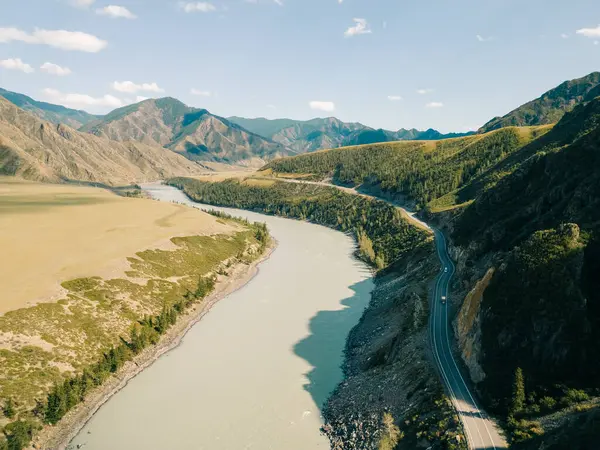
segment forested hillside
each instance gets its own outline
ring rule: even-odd
[[[424,243],[429,238],[427,233],[409,224],[401,215],[397,209],[384,202],[341,192],[337,189],[319,186],[259,180],[229,180],[217,183],[204,182],[187,178],[173,178],[168,183],[181,189],[193,200],[214,205],[234,207],[287,217],[307,220],[352,234],[358,242],[358,255],[367,262],[379,268],[383,268],[393,262],[405,253]]]
[[[494,165],[548,130],[544,127],[531,128],[509,128],[479,136],[474,136],[430,142],[398,142],[386,144],[377,144],[330,150],[273,161],[263,168],[278,173],[309,174],[318,179],[332,177],[334,183],[353,186],[361,185],[364,190],[380,190],[395,197],[399,197],[422,208],[430,202],[462,187]],[[462,198],[463,203],[471,198]]]
[[[540,408],[540,398],[553,398],[545,403],[569,402],[568,395],[584,398],[600,389],[600,301],[598,279],[600,267],[600,211],[600,98],[567,114],[552,131],[535,143],[535,153],[519,165],[518,169],[498,183],[494,189],[482,193],[455,222],[454,239],[460,246],[472,248],[471,257],[475,262],[489,254],[496,255],[500,269],[484,293],[481,320],[483,354],[481,362],[487,377],[481,387],[491,404],[504,411],[510,408],[512,388],[508,380],[517,367],[521,368],[528,387],[533,395],[523,408]],[[571,388],[585,388],[586,394],[569,394]]]
[[[471,343],[460,350],[469,368],[479,367],[477,388],[487,408],[503,417],[511,439],[526,448],[555,448],[568,437],[576,443],[589,441],[594,420],[580,417],[557,427],[553,414],[569,418],[578,411],[565,408],[585,402],[600,393],[600,305],[598,274],[600,267],[600,100],[591,98],[567,113],[554,127],[505,128],[478,136],[425,144],[416,142],[373,145],[327,151],[274,161],[265,167],[274,176],[322,179],[332,177],[333,182],[355,186],[427,208],[430,220],[439,223],[450,236],[459,272],[453,290],[461,301],[490,268],[489,285],[480,288],[480,303],[471,305],[470,338],[459,341]],[[540,433],[550,429],[546,440]]]

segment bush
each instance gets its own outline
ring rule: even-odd
[[[564,397],[560,401],[561,405],[566,407],[589,400],[589,396],[586,392],[582,390],[572,389],[568,389]]]
[[[33,437],[33,433],[40,427],[35,423],[27,420],[19,420],[10,423],[4,428],[3,432],[6,436],[6,440],[4,446],[7,450],[21,450],[24,448],[28,447]],[[0,443],[0,449],[2,449],[2,443]]]
[[[9,398],[5,403],[3,408],[3,412],[6,417],[10,419],[14,418],[15,414],[16,414],[14,402],[12,398]]]
[[[553,411],[556,407],[557,405],[557,401],[553,398],[548,396],[544,396],[546,397],[541,398],[539,402],[540,407],[545,411],[548,412]]]
[[[383,416],[382,422],[383,424],[382,437],[379,443],[379,450],[394,450],[402,438],[403,440],[404,434],[395,423],[393,416],[389,412],[385,412]]]
[[[510,433],[512,442],[516,443],[528,440],[543,434],[543,430],[539,422],[522,419],[517,419],[513,416],[509,416],[507,424],[507,427]]]

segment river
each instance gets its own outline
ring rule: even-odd
[[[369,269],[352,256],[355,243],[346,235],[318,225],[227,208],[215,208],[190,202],[183,193],[171,187],[153,183],[142,186],[154,199],[186,203],[208,209],[216,209],[254,221],[266,222],[278,245],[271,257],[260,265],[258,275],[242,288],[218,302],[209,313],[188,332],[180,346],[165,355],[136,377],[102,407],[71,443],[70,448],[81,446],[87,450],[145,450],[188,449],[199,450],[278,449],[294,450],[329,449],[329,442],[318,432],[321,425],[320,409],[330,393],[342,379],[341,367],[346,336],[359,319],[370,298],[373,283]]]

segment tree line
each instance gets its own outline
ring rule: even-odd
[[[179,316],[184,314],[196,303],[207,296],[214,288],[216,281],[216,276],[199,278],[195,291],[188,291],[181,300],[172,304],[165,304],[160,314],[154,316],[148,315],[132,325],[128,339],[120,337],[120,343],[113,346],[104,353],[97,362],[83,369],[81,373],[68,377],[61,381],[54,384],[47,396],[46,402],[38,401],[36,407],[28,414],[23,414],[25,418],[17,420],[6,425],[3,430],[5,439],[0,441],[0,450],[20,450],[28,446],[39,426],[39,422],[31,418],[36,418],[47,424],[56,424],[68,412],[74,407],[85,400],[90,391],[101,385],[112,375],[148,347],[157,343],[162,335],[175,324]],[[9,418],[14,417],[15,413],[14,403],[12,399],[7,399],[3,408],[4,415]]]
[[[356,254],[368,263],[378,268],[385,267],[410,250],[424,242],[428,238],[426,233],[408,223],[396,208],[384,202],[342,192],[334,188],[304,184],[275,182],[271,185],[252,185],[239,180],[230,180],[214,183],[185,178],[173,178],[167,183],[183,190],[192,199],[199,202],[220,206],[234,207],[269,214],[305,220],[349,233],[355,238],[359,246]]]

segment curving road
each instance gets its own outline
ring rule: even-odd
[[[442,267],[436,281],[431,307],[430,328],[430,337],[435,360],[449,396],[463,424],[470,449],[476,450],[487,449],[504,449],[508,446],[495,424],[478,405],[453,355],[450,338],[452,334],[450,328],[450,323],[448,311],[448,301],[442,301],[442,297],[448,298],[450,282],[455,272],[455,266],[448,254],[446,241],[442,232],[437,229],[433,229],[437,251]]]
[[[447,300],[442,303],[442,297],[448,298],[450,282],[455,272],[455,266],[448,253],[446,239],[441,231],[433,228],[421,221],[409,212],[388,200],[357,192],[355,189],[338,186],[329,183],[277,178],[281,181],[303,184],[312,184],[338,188],[345,192],[377,199],[391,204],[400,210],[405,218],[420,228],[426,228],[434,232],[437,253],[441,263],[441,271],[437,278],[431,304],[430,329],[430,337],[434,358],[447,392],[460,418],[464,428],[470,450],[491,450],[508,448],[506,441],[499,431],[494,421],[479,407],[471,390],[456,361],[452,352],[450,322]]]

